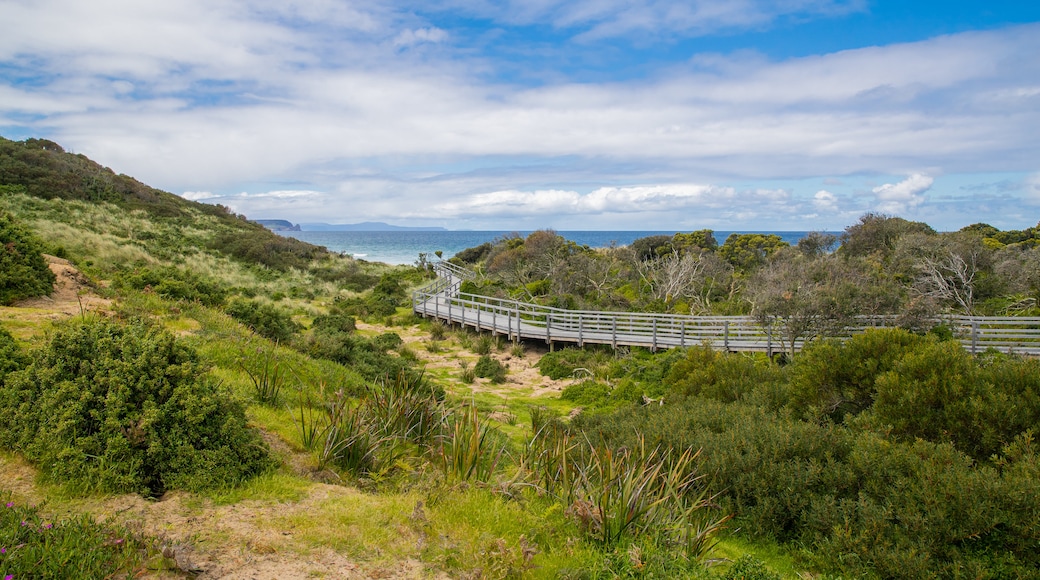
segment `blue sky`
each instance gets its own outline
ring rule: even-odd
[[[249,217],[336,223],[371,221],[465,229],[841,230],[870,210],[921,221],[947,231],[982,221],[1006,230],[1034,226],[1040,214],[1040,3],[1019,1],[723,0],[356,0],[181,0],[173,4],[127,0],[0,0],[0,134],[8,138],[45,137],[156,187],[197,200],[227,205]]]

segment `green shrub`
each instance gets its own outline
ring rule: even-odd
[[[745,554],[736,560],[724,573],[719,576],[720,580],[781,580],[781,576],[777,573],[769,568],[760,560],[750,555]]]
[[[735,513],[735,526],[753,536],[765,537],[805,548],[816,569],[846,577],[918,578],[995,577],[1031,577],[1040,564],[1040,527],[1036,527],[1036,497],[1040,497],[1040,467],[1030,431],[1022,434],[990,464],[979,463],[950,444],[918,440],[901,442],[871,431],[853,431],[857,427],[801,421],[746,404],[691,397],[679,403],[624,409],[611,415],[580,415],[571,422],[596,444],[633,448],[642,436],[672,449],[701,448],[700,472],[714,474],[713,486],[725,492],[719,499],[725,510]]]
[[[494,343],[494,338],[489,334],[481,334],[478,339],[473,349],[474,353],[483,356],[488,355],[492,352],[492,348]]]
[[[227,314],[251,328],[256,333],[269,339],[281,342],[288,342],[301,327],[294,321],[289,313],[278,307],[268,303],[255,300],[235,299],[228,303],[225,310]]]
[[[227,291],[220,283],[189,270],[170,266],[144,267],[118,274],[114,280],[117,287],[138,290],[150,290],[165,298],[174,300],[197,301],[208,306],[216,306],[222,304],[227,296]]]
[[[879,376],[891,370],[904,355],[924,345],[929,340],[900,329],[872,329],[843,341],[830,341],[814,342],[795,359],[790,369],[790,405],[796,414],[810,419],[828,417],[839,422],[848,414],[858,414],[871,407],[877,395],[876,382]]]
[[[247,426],[243,408],[206,374],[196,353],[179,342],[166,330],[137,322],[126,325],[97,319],[76,321],[59,329],[25,369],[7,375],[5,388],[0,391],[0,445],[20,451],[55,481],[67,482],[81,488],[115,492],[136,492],[154,496],[172,488],[193,490],[235,484],[273,465],[259,435]]]
[[[312,326],[313,331],[303,347],[310,356],[332,360],[351,367],[368,380],[375,381],[392,379],[405,372],[411,380],[420,374],[415,370],[415,358],[404,355],[403,340],[395,333],[385,333],[373,338],[366,338],[354,334],[355,322],[354,318],[343,314],[336,314],[317,317]],[[401,357],[391,353],[395,348],[402,351]]]
[[[43,243],[31,232],[6,212],[0,212],[0,305],[7,305],[21,299],[50,294],[56,279],[43,257]]]
[[[478,360],[474,368],[474,372],[477,377],[486,378],[497,384],[505,381],[507,370],[505,366],[497,360],[490,357],[490,355],[483,355]]]
[[[610,403],[611,395],[611,390],[609,386],[603,383],[590,379],[565,387],[560,396],[560,398],[574,403],[578,405],[589,406],[602,406]]]
[[[19,347],[11,335],[2,327],[0,327],[0,388],[4,383],[4,378],[8,373],[20,370],[28,363],[28,359]]]
[[[1040,379],[1037,375],[1040,364],[1013,359],[994,359],[984,368],[956,342],[927,343],[903,356],[890,371],[877,378],[877,399],[866,422],[904,439],[922,438],[935,442],[951,442],[960,450],[981,461],[985,461],[1026,429],[1035,427],[1040,419]]]
[[[664,381],[671,394],[681,397],[694,396],[703,396],[726,402],[733,402],[743,399],[756,390],[764,386],[781,382],[784,378],[782,369],[763,358],[757,359],[751,356],[718,352],[713,350],[709,345],[687,349],[686,358],[677,361],[672,364]]]
[[[576,370],[583,369],[595,374],[596,370],[608,364],[612,355],[607,350],[592,348],[568,348],[546,354],[539,360],[538,367],[541,374],[555,380],[573,377]]]
[[[300,270],[304,270],[312,260],[324,257],[328,253],[325,248],[317,246],[291,238],[275,234],[257,224],[249,224],[249,228],[244,225],[234,231],[218,234],[209,246],[248,264],[260,264],[279,271],[287,271],[292,268]]]

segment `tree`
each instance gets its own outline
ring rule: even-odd
[[[800,240],[797,245],[798,250],[807,257],[814,258],[823,256],[831,252],[837,244],[839,238],[833,234],[815,231],[809,233]]]
[[[732,266],[714,254],[701,249],[698,253],[681,253],[676,251],[669,255],[650,261],[642,262],[639,266],[640,274],[653,299],[662,301],[669,306],[680,300],[691,300],[695,302],[695,308],[702,311],[710,311],[711,304],[723,287],[729,289],[733,271]]]
[[[745,296],[752,304],[752,314],[764,326],[778,326],[782,334],[781,339],[789,355],[793,356],[798,342],[840,334],[853,320],[859,309],[859,280],[863,277],[844,261],[835,257],[811,260],[794,251],[780,253],[749,280]]]
[[[992,251],[987,248],[980,236],[974,233],[958,233],[939,236],[924,236],[917,234],[904,237],[898,245],[898,252],[913,268],[913,287],[919,294],[956,307],[968,315],[975,314],[976,304],[986,276],[991,271]]]
[[[789,244],[776,234],[741,234],[733,233],[728,236],[725,242],[718,250],[719,255],[731,264],[738,270],[748,273],[758,267],[765,264],[768,258],[783,248],[789,247]]]
[[[715,252],[718,248],[718,244],[714,236],[713,230],[707,229],[703,229],[688,233],[675,233],[672,239],[672,247],[677,251],[681,253],[693,253],[698,254],[704,251]]]
[[[871,256],[882,261],[887,259],[895,249],[897,241],[904,235],[911,233],[934,235],[935,231],[925,223],[919,222],[913,222],[900,218],[872,212],[861,216],[859,223],[846,228],[844,233],[841,237],[841,246],[840,251],[845,255],[862,257]]]

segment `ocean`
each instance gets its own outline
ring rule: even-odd
[[[461,251],[515,233],[525,237],[532,232],[484,231],[425,231],[403,230],[399,231],[324,231],[276,232],[282,235],[325,247],[331,251],[348,254],[362,260],[396,265],[416,263],[420,253],[427,253],[430,259],[436,259],[436,252],[441,250],[444,260]],[[672,235],[677,232],[673,231],[556,231],[562,236],[579,244],[595,248],[603,248],[612,245],[627,245],[640,238],[655,235]],[[771,232],[736,232],[776,234],[793,246],[809,232],[775,231]],[[720,245],[732,232],[715,230],[714,235]]]

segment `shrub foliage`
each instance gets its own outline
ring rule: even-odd
[[[85,489],[158,495],[171,488],[192,490],[234,484],[271,466],[267,450],[258,434],[247,426],[243,408],[206,375],[196,353],[175,340],[168,331],[136,322],[125,325],[101,319],[74,322],[58,330],[25,369],[8,374],[0,398],[0,444],[21,451],[29,460],[40,466],[51,479]]]
[[[55,276],[42,256],[43,243],[23,225],[18,222],[8,213],[0,211],[0,305],[7,305],[19,299],[49,294],[52,290],[55,280]]]

